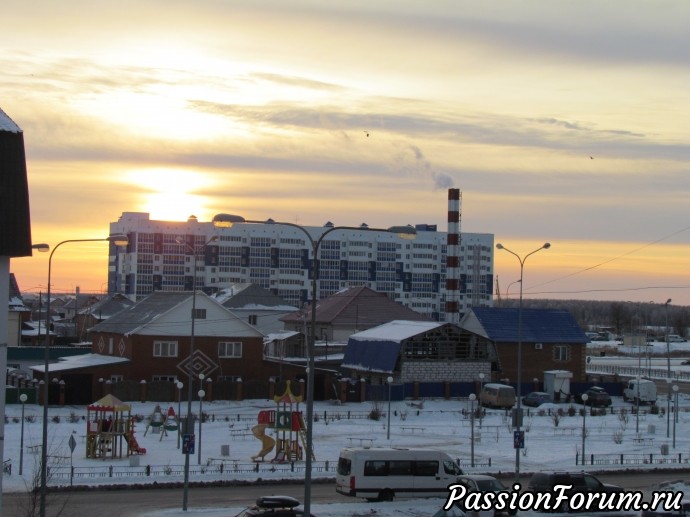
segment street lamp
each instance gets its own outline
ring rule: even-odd
[[[302,232],[310,243],[312,251],[311,290],[311,328],[309,333],[307,349],[308,359],[307,383],[306,418],[307,425],[306,437],[305,486],[304,490],[303,513],[309,516],[311,504],[311,491],[313,444],[313,417],[315,366],[315,346],[318,267],[318,255],[321,243],[326,236],[335,230],[352,230],[385,232],[397,234],[400,238],[411,239],[416,238],[416,229],[411,226],[396,226],[385,229],[371,228],[365,225],[359,227],[345,226],[334,226],[327,229],[315,240],[305,227],[292,223],[285,222],[248,220],[241,216],[230,214],[217,214],[213,219],[213,223],[216,228],[230,228],[237,223],[264,224],[272,224],[292,227]]]
[[[44,347],[44,380],[42,438],[40,483],[40,498],[39,513],[40,517],[45,517],[46,513],[47,477],[48,407],[49,392],[50,330],[51,281],[52,265],[52,259],[55,252],[61,245],[68,243],[76,243],[108,241],[116,246],[124,246],[128,244],[128,240],[127,235],[115,234],[105,238],[91,239],[73,239],[61,241],[53,247],[48,260],[48,278],[46,312],[46,337]],[[47,245],[39,245],[39,251],[43,251],[47,250]]]
[[[641,380],[639,373],[640,371],[638,367],[638,374],[636,378],[636,401],[635,399],[636,407],[636,433],[639,433],[639,416],[640,406],[639,408],[640,400],[640,378]]]
[[[508,299],[511,286],[517,283],[521,283],[521,280],[519,279],[517,280],[512,282],[507,286],[506,291],[506,299],[507,297]]]
[[[481,398],[478,402],[479,414],[479,422],[480,428],[482,427],[483,417],[483,411],[481,405]],[[479,373],[480,383],[480,398],[483,391],[483,385],[485,376],[486,375],[482,372]]]
[[[675,416],[674,414],[673,429],[673,440],[672,445],[675,450],[676,444],[676,425],[678,414],[678,392],[679,388],[677,384],[673,384],[672,388],[674,395],[674,410]]]
[[[199,466],[201,463],[202,429],[203,417],[203,410],[202,406],[203,402],[203,399],[205,395],[205,391],[202,389],[198,390],[199,404],[199,429],[198,452],[198,464]]]
[[[387,376],[388,392],[388,401],[387,424],[387,440],[390,441],[390,436],[391,414],[391,388],[393,380],[393,376]]]
[[[473,393],[469,394],[469,398],[471,405],[471,411],[470,415],[471,423],[471,467],[474,468],[474,456],[475,458],[474,451],[475,447],[474,428],[474,402],[477,396]]]
[[[25,407],[25,403],[28,397],[25,393],[22,393],[19,398],[22,405],[21,418],[21,426],[20,449],[19,470],[19,474],[21,477],[23,470],[23,466],[24,434]],[[675,432],[674,435],[675,438]]]
[[[672,300],[670,298],[664,303],[665,313],[665,336],[667,355],[667,383],[671,383],[671,371],[670,348],[669,334],[668,323],[668,309],[670,304]],[[670,408],[671,392],[669,388],[667,399],[667,438],[671,437],[670,436]]]
[[[185,434],[194,434],[194,423],[192,409],[193,390],[194,360],[196,305],[196,291],[197,247],[189,244],[179,236],[176,240],[179,245],[183,245],[192,253],[192,299],[190,341],[188,360],[186,367],[188,375],[187,414],[186,418],[185,429]],[[188,447],[183,451],[185,456],[184,467],[183,500],[182,510],[187,512],[188,506],[189,476],[190,474],[190,448]],[[214,234],[203,246],[205,246],[219,238]]]
[[[515,431],[517,436],[521,435],[522,418],[521,395],[522,356],[522,320],[524,263],[528,257],[544,249],[549,249],[552,245],[547,242],[540,247],[521,258],[518,254],[505,247],[500,242],[496,246],[497,249],[504,250],[517,258],[520,265],[520,277],[519,281],[520,285],[518,313],[518,339],[517,362],[517,406],[515,422]],[[516,443],[515,471],[516,482],[519,482],[520,464],[520,454],[519,443]]]
[[[177,426],[178,433],[177,434],[177,448],[180,449],[181,426],[181,391],[183,387],[183,383],[178,380],[176,383],[178,403]]]
[[[585,454],[586,426],[586,417],[587,407],[586,403],[589,397],[586,393],[582,395],[583,407],[583,417],[582,440],[582,465],[585,465],[586,461]]]

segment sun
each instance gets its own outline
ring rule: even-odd
[[[152,220],[159,220],[174,221],[185,220],[192,214],[199,216],[208,212],[209,198],[203,193],[215,184],[210,175],[198,170],[191,170],[164,168],[149,168],[130,171],[125,176],[125,182],[135,188],[134,194],[136,210],[149,213]]]

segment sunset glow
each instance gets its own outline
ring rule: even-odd
[[[253,1],[175,3],[160,0],[61,4],[40,0],[28,3],[10,1],[3,11],[0,106],[24,131],[30,186],[33,241],[54,244],[66,239],[101,237],[122,212],[149,212],[152,219],[184,221],[191,215],[208,222],[219,211],[319,226],[330,220],[340,224],[435,224],[444,232],[447,224],[446,190],[452,186],[462,190],[462,231],[495,234],[495,241],[525,253],[547,240],[554,246],[528,261],[524,288],[527,296],[631,300],[672,299],[690,306],[690,224],[688,217],[690,147],[688,141],[690,65],[688,61],[690,4],[666,2],[663,9],[639,0],[558,4],[542,0],[520,5],[496,1],[363,2]],[[106,245],[64,247],[55,283],[99,291],[107,274]],[[39,256],[11,261],[21,287],[46,283],[46,259]],[[505,287],[519,274],[515,258],[496,251],[494,274]]]

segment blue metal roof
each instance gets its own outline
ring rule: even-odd
[[[389,373],[393,373],[400,353],[401,346],[401,342],[374,340],[361,340],[349,339],[341,366],[349,369]]]
[[[570,312],[563,310],[535,309],[526,309],[522,308],[522,342],[535,343],[556,343],[572,344],[587,343],[588,339]],[[481,325],[489,339],[495,342],[518,342],[519,308],[504,308],[474,307],[472,311]]]

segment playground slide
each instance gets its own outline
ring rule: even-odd
[[[265,456],[271,452],[275,446],[275,440],[271,437],[266,435],[265,431],[268,426],[267,424],[259,424],[254,426],[251,430],[253,435],[262,442],[262,448],[257,455],[252,456],[252,461],[258,461],[259,457],[263,462],[265,457]]]
[[[140,447],[134,435],[124,434],[125,439],[129,445],[131,451],[137,454],[146,454],[146,449]]]

